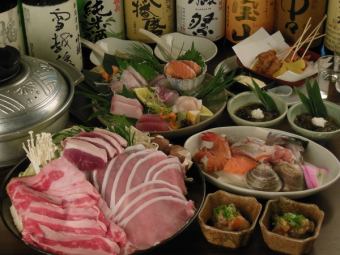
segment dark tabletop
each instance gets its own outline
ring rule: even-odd
[[[164,255],[185,254],[205,254],[209,255],[228,254],[232,255],[237,254],[257,255],[278,254],[269,250],[263,240],[259,227],[257,226],[255,231],[247,246],[243,248],[235,250],[231,250],[218,247],[209,244],[204,238],[200,230],[199,224],[196,221],[181,234],[166,244],[159,248],[147,254],[160,254]],[[319,238],[315,242],[313,250],[310,254],[316,255],[331,255],[340,254],[340,180],[328,189],[307,198],[298,200],[304,202],[317,204],[325,213],[325,217]],[[32,255],[36,254],[30,249],[26,247],[22,241],[18,240],[7,230],[2,221],[0,221],[0,254],[9,255]],[[230,49],[230,45],[221,39],[217,44],[219,49],[219,53],[212,61],[208,63],[208,69],[211,74],[216,65],[221,61],[233,53]],[[340,160],[340,139],[334,139],[322,145],[329,149]],[[229,119],[226,110],[218,121],[210,127],[233,125],[232,121]],[[292,132],[287,122],[285,122],[277,128]],[[218,190],[212,185],[207,182],[207,192],[209,193]],[[0,169],[0,181],[1,183],[8,169]],[[186,138],[181,138],[171,142],[183,144]],[[260,200],[261,203],[265,204],[266,200]],[[77,122],[74,118],[70,121]]]

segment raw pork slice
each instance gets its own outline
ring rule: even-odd
[[[107,161],[107,154],[106,150],[98,147],[89,142],[73,139],[66,139],[64,145],[63,154],[69,161],[73,163],[81,170],[85,171],[89,171],[97,169],[104,169],[106,165]]]
[[[188,220],[194,215],[194,206],[192,201],[185,201],[185,200],[169,196],[159,196],[159,197],[148,200],[127,217],[121,221],[120,226],[124,228],[128,239],[132,246],[137,250],[143,250],[151,247],[172,236],[185,225]]]
[[[76,137],[72,137],[72,139],[80,140],[89,142],[90,143],[100,148],[105,149],[109,158],[110,158],[114,157],[117,153],[116,149],[109,143],[104,140],[104,139],[92,137],[85,137],[80,136]]]
[[[78,169],[75,165],[68,161],[64,156],[60,158],[52,161],[47,165],[35,176],[17,178],[13,178],[7,186],[7,192],[11,200],[13,208],[11,211],[15,211],[18,219],[21,220],[22,230],[22,237],[25,242],[49,252],[56,254],[75,255],[86,254],[114,255],[125,251],[126,240],[126,236],[123,230],[107,218],[109,209],[96,190],[86,179],[85,174]]]

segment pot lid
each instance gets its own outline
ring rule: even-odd
[[[4,55],[1,54],[7,54],[7,59],[11,59],[12,65],[5,66],[1,62],[0,73],[0,135],[7,134],[31,127],[46,120],[57,112],[64,104],[72,91],[69,83],[62,74],[57,69],[47,62],[36,58],[26,56],[22,56],[20,60],[19,53],[16,60],[7,50],[5,53],[0,51],[0,59],[3,59]]]

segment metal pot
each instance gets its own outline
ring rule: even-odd
[[[18,63],[18,69],[5,79],[0,80],[0,167],[13,165],[25,155],[22,145],[28,138],[28,131],[32,130],[35,134],[43,131],[54,133],[66,127],[69,115],[68,110],[71,104],[74,94],[74,86],[80,83],[84,78],[81,72],[72,66],[66,63],[58,61],[48,62],[35,58],[23,55]]]

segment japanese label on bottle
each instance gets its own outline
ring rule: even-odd
[[[127,38],[135,40],[141,40],[147,42],[151,42],[146,37],[138,33],[139,28],[142,28],[151,32],[159,36],[166,33],[173,32],[174,26],[174,0],[124,0],[125,8],[126,22],[127,34]]]
[[[0,14],[0,46],[10,45],[11,46],[16,48],[23,54],[25,54],[25,50],[23,36],[22,34],[20,18],[17,5],[15,7],[5,12],[1,13]]]
[[[325,13],[326,1],[308,0],[280,0],[276,2],[276,11],[277,19],[275,19],[275,26],[277,30],[280,30],[283,35],[288,42],[293,43],[299,38],[302,33],[309,18],[311,18],[311,27],[314,28],[322,19]],[[320,31],[322,34],[322,27]]]
[[[180,32],[191,35],[205,37],[214,41],[219,39],[224,36],[225,28],[225,0],[185,0],[176,2],[177,22],[177,31]]]
[[[81,31],[85,38],[93,42],[109,37],[125,38],[124,25],[124,19],[123,0],[86,0],[82,11],[81,24],[82,28]]]
[[[337,53],[338,54],[340,54],[340,0],[330,0],[328,4],[328,13],[326,27],[326,35],[324,43],[327,48]]]
[[[226,38],[231,41],[235,43],[240,41],[246,38],[255,32],[262,27],[266,29],[270,33],[272,32],[274,23],[274,7],[275,0],[231,0],[227,1],[226,8]]]
[[[80,41],[79,26],[77,7],[75,0],[70,0],[64,3],[51,6],[32,6],[23,4],[26,32],[29,49],[29,54],[35,57],[47,60],[61,60],[73,65],[80,70],[82,69],[82,57]]]

